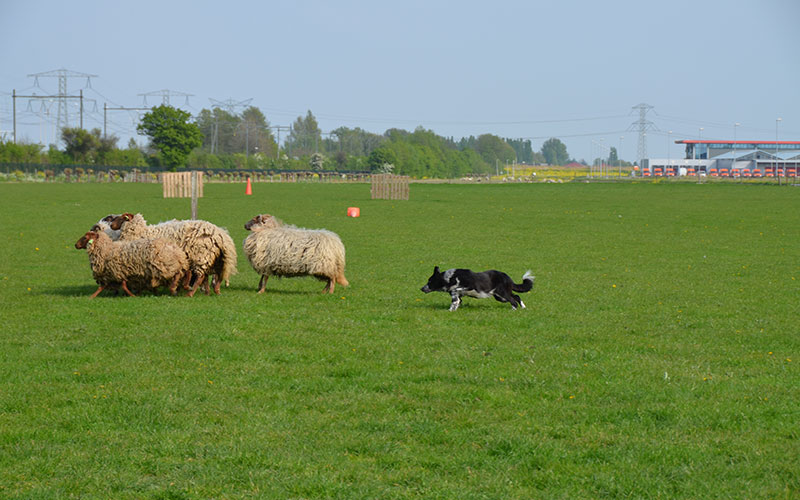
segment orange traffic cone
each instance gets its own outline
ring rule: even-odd
[[[249,176],[247,179],[246,189],[245,194],[248,195],[252,195],[252,191],[251,180]]]

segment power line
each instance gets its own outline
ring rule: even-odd
[[[148,111],[152,109],[148,107],[108,107],[106,103],[104,103],[103,124],[103,137],[106,138],[107,136],[107,111],[115,111],[119,110],[126,111]]]
[[[17,95],[16,90],[12,90],[13,112],[13,142],[16,143],[17,130],[16,121],[16,98],[39,99],[57,99],[66,101],[68,99],[80,99],[80,128],[83,128],[83,118],[84,114],[83,97],[83,91],[81,88],[79,96],[73,96],[60,94],[53,96],[24,95]],[[61,107],[59,103],[59,121],[61,118]],[[64,126],[59,129],[63,130]],[[30,106],[30,100],[29,102],[29,108]],[[66,110],[66,106],[63,107]],[[66,112],[64,114],[66,117]]]
[[[654,107],[645,103],[641,103],[631,108],[631,109],[639,111],[639,120],[631,124],[630,128],[636,125],[639,136],[638,145],[638,160],[640,162],[647,157],[647,151],[646,134],[647,130],[655,128],[657,131],[657,128],[654,123],[646,119],[646,113]]]
[[[173,97],[185,97],[185,106],[190,106],[189,101],[189,97],[195,96],[192,94],[181,92],[176,91],[172,91],[168,89],[163,89],[161,90],[138,94],[139,96],[143,96],[143,105],[148,107],[147,101],[147,97],[158,96],[162,97],[162,104],[169,106],[170,104],[170,99]]]
[[[86,88],[91,88],[91,78],[98,75],[77,72],[61,68],[61,69],[26,75],[34,78],[34,87],[39,87],[38,78],[54,77],[58,78],[58,92],[57,96],[59,105],[58,110],[57,126],[60,130],[69,126],[68,111],[67,103],[66,99],[70,97],[67,93],[67,83],[69,78],[86,78]],[[83,102],[82,91],[81,92],[81,106]]]
[[[212,104],[212,107],[221,108],[230,113],[231,114],[236,114],[235,109],[238,108],[244,108],[248,107],[253,99],[249,98],[241,101],[235,101],[231,98],[224,101],[220,101],[215,99],[209,98]]]

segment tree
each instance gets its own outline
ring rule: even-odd
[[[309,164],[312,170],[317,172],[322,170],[324,166],[325,158],[321,153],[315,153],[310,156]]]
[[[205,109],[201,110],[197,118],[196,123],[203,135],[203,148],[211,153],[220,154],[232,154],[237,152],[234,136],[239,126],[240,120],[238,116],[228,112],[221,108],[216,107],[211,110]]]
[[[478,137],[474,147],[476,152],[480,155],[485,162],[491,166],[495,166],[497,161],[505,167],[506,162],[512,163],[516,161],[516,154],[512,146],[499,137],[491,134],[484,134]]]
[[[321,132],[316,119],[309,109],[305,118],[299,116],[293,124],[292,128],[286,140],[286,149],[290,151],[293,156],[306,156],[318,151],[321,138]]]
[[[385,165],[395,165],[397,161],[397,157],[393,150],[386,147],[382,147],[372,151],[368,157],[367,164],[371,172],[381,172],[385,169]]]
[[[325,139],[323,142],[325,151],[329,153],[343,153],[347,155],[358,156],[368,156],[375,149],[379,147],[382,143],[386,141],[386,137],[365,131],[360,128],[350,129],[346,127],[339,127],[331,132],[332,138]]]
[[[150,137],[151,144],[159,151],[161,162],[173,169],[185,163],[186,159],[192,150],[202,145],[203,135],[197,124],[188,122],[191,116],[188,112],[166,105],[161,105],[144,115],[141,122],[137,127],[137,131],[141,134]]]
[[[617,165],[618,161],[619,161],[618,156],[617,150],[614,146],[610,147],[610,148],[608,160],[608,164],[611,165]]]
[[[265,116],[257,107],[250,106],[243,111],[237,129],[235,136],[235,145],[237,151],[245,151],[249,154],[261,153],[271,158],[275,156],[277,145]]]
[[[548,164],[553,165],[562,165],[568,162],[569,158],[566,147],[558,138],[550,138],[542,144],[541,152]]]
[[[517,161],[520,163],[533,164],[533,152],[531,142],[529,139],[507,139],[504,140],[515,150]]]
[[[42,162],[42,146],[39,144],[17,143],[0,139],[0,162],[38,163]],[[61,163],[59,162],[51,161],[50,163]],[[57,149],[56,153],[60,153]]]
[[[66,145],[65,152],[76,162],[82,162],[87,163],[92,161],[91,153],[97,150],[100,145],[99,137],[99,129],[97,130],[98,134],[93,134],[84,129],[76,127],[64,127],[62,130],[62,139]]]

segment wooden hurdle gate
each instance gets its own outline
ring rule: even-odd
[[[166,172],[162,174],[163,198],[175,198],[192,197],[193,192],[192,185],[192,177],[196,174],[196,181],[197,197],[203,197],[203,172],[197,171],[185,172]]]
[[[390,174],[373,174],[371,177],[371,199],[402,200],[409,200],[409,183],[410,177]]]
[[[166,172],[162,174],[163,198],[191,198],[191,219],[197,219],[197,202],[198,198],[203,196],[203,172],[199,171],[189,171],[185,172]]]

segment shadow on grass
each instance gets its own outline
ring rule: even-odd
[[[71,285],[73,286],[50,287],[39,292],[39,295],[51,296],[72,297],[91,296],[97,290],[97,286],[87,285]],[[103,290],[96,298],[102,298],[127,297],[127,294],[120,288],[115,289],[110,287]],[[171,296],[168,290],[160,290],[155,293],[149,290],[140,291],[132,290],[137,296],[141,295],[148,296]]]
[[[38,292],[39,295],[64,297],[91,296],[97,289],[97,285],[69,285],[71,286],[48,287]],[[261,295],[266,297],[270,295],[283,296],[301,296],[322,295],[321,291],[286,289],[268,289]],[[236,285],[228,287],[223,286],[220,293],[224,296],[227,292],[246,293],[252,295],[257,295],[257,288],[252,286]],[[96,298],[102,298],[127,297],[127,294],[120,288],[115,289],[110,287],[103,290]],[[167,289],[159,289],[158,291],[144,290],[140,291],[132,290],[137,296],[161,296],[170,297],[171,295]],[[186,290],[179,290],[176,297],[186,297]],[[199,290],[194,295],[199,296],[205,295],[205,291]],[[209,295],[211,296],[215,295],[212,291]]]
[[[260,295],[264,296],[275,295],[313,295],[317,294],[322,295],[322,291],[320,291],[289,289],[274,289],[266,288],[264,292]],[[254,295],[258,295],[258,288],[253,286],[244,286],[239,285],[233,286],[227,288],[223,286],[220,293],[224,294],[226,290],[237,291]]]
[[[463,301],[458,310],[453,312],[457,314],[458,312],[466,310],[481,310],[481,311],[497,309],[506,309],[510,312],[512,312],[511,307],[507,304],[494,304],[490,301],[472,302]],[[449,313],[450,302],[433,302],[423,301],[421,302],[414,302],[413,307],[417,309],[432,310],[441,310]]]

